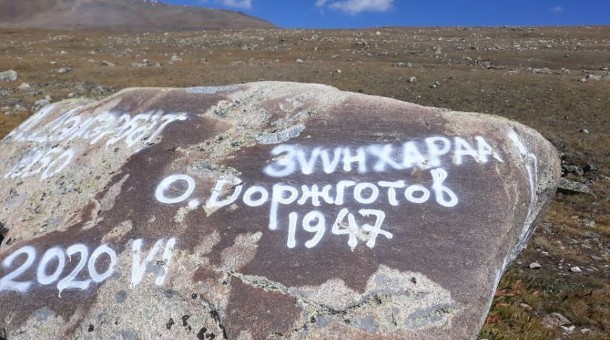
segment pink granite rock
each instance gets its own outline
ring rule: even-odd
[[[0,222],[8,230],[0,247],[0,326],[9,338],[85,337],[238,339],[287,338],[474,338],[484,321],[502,273],[525,245],[560,179],[560,164],[554,147],[533,129],[503,118],[424,107],[395,100],[345,92],[323,85],[265,82],[231,86],[178,89],[127,89],[103,101],[73,100],[46,106],[0,142]]]

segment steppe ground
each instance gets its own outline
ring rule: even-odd
[[[548,28],[384,28],[364,30],[258,30],[202,32],[126,34],[115,33],[0,29],[0,72],[11,69],[19,72],[17,81],[0,81],[0,138],[30,115],[35,102],[48,96],[52,103],[69,97],[103,97],[125,87],[181,87],[228,84],[264,80],[324,83],[344,90],[389,97],[423,105],[494,114],[510,118],[535,128],[555,145],[563,158],[565,178],[590,186],[592,195],[565,191],[558,193],[526,249],[512,265],[499,285],[495,300],[480,337],[499,339],[555,339],[609,339],[610,334],[610,74],[610,27]],[[545,315],[559,312],[571,322],[563,327],[545,327]],[[532,262],[540,263],[541,269],[530,269]]]

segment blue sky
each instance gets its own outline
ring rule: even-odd
[[[354,28],[388,26],[476,26],[559,25],[610,25],[610,0],[441,0],[266,0],[161,0],[166,3],[192,5],[235,10],[265,19],[281,27],[288,28]]]

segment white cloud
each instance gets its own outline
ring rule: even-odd
[[[551,11],[555,13],[560,13],[564,11],[564,8],[561,6],[556,6],[552,8]]]
[[[358,14],[362,12],[384,12],[389,10],[393,7],[394,0],[351,0],[333,1],[329,2],[328,0],[316,0],[316,6],[323,7],[321,6],[327,5],[329,8],[341,11],[349,14],[354,15]]]
[[[220,2],[224,5],[229,7],[245,9],[251,9],[253,0],[221,0]]]

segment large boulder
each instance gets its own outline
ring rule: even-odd
[[[47,105],[0,142],[0,222],[7,229],[0,250],[0,326],[10,338],[88,337],[237,339],[286,338],[475,338],[486,316],[501,275],[525,245],[560,179],[560,164],[554,147],[534,130],[515,122],[494,116],[424,107],[391,99],[344,92],[328,86],[292,83],[263,82],[231,86],[178,89],[126,89],[103,101],[73,100]]]

